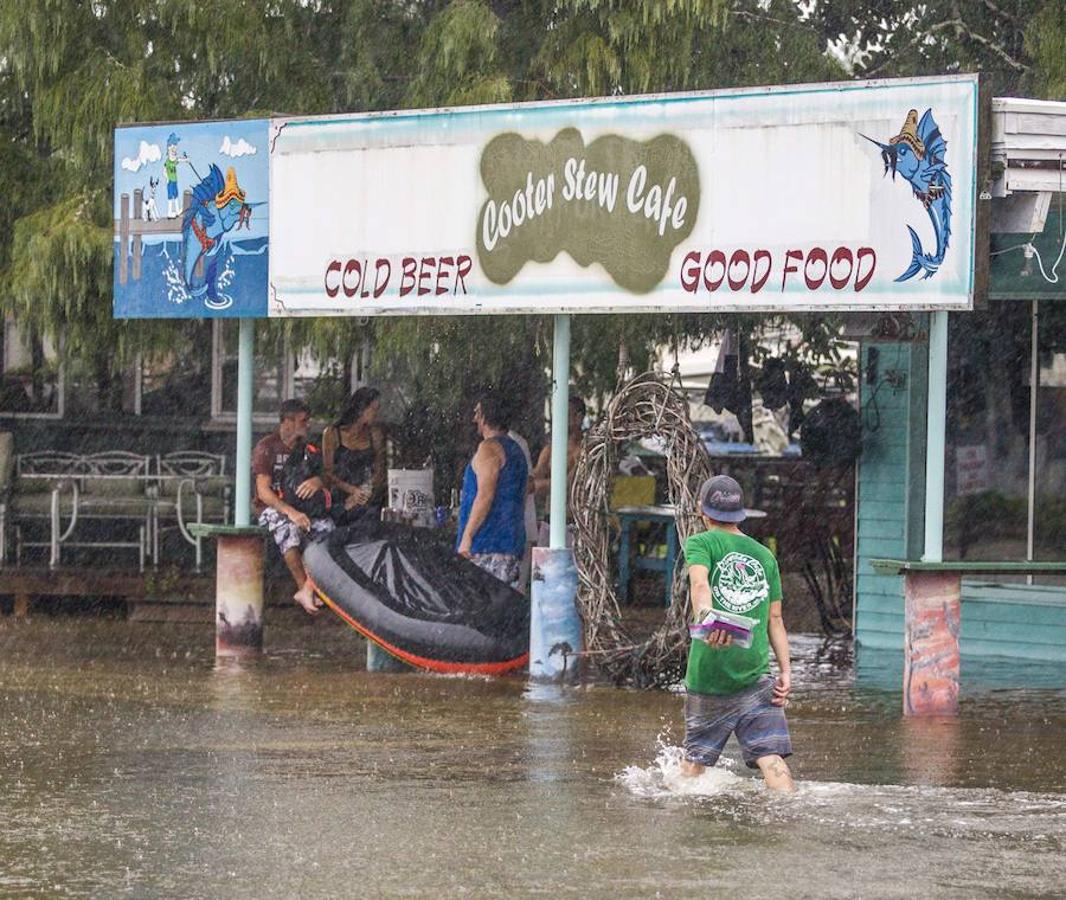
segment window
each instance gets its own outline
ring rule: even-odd
[[[213,330],[210,323],[194,321],[182,324],[173,346],[168,349],[140,355],[135,371],[137,380],[135,413],[150,416],[203,419],[211,414],[212,379],[211,374]]]
[[[1031,531],[1031,553],[1035,560],[1053,561],[1066,559],[1066,306],[1060,302],[1042,301],[1035,305],[1037,317],[1037,386],[1033,403],[1035,418],[1033,433],[1033,497]]]
[[[1029,456],[1029,379],[1031,322],[1027,305],[999,302],[987,309],[950,317],[946,464],[945,479],[945,558],[977,560],[1026,559]]]
[[[945,559],[994,560],[1066,560],[1066,305],[1052,301],[1033,303],[997,301],[987,310],[951,316],[950,325],[945,511]]]
[[[212,417],[218,419],[235,419],[237,408],[238,351],[238,321],[217,319],[213,321],[214,333],[212,403]],[[258,345],[254,356],[253,397],[253,415],[256,420],[270,422],[275,421],[280,404],[288,395],[292,380],[292,365],[287,363],[288,354],[265,353]]]
[[[320,362],[306,349],[297,353],[286,343],[280,353],[266,350],[257,342],[254,360],[253,418],[261,423],[274,423],[281,401],[294,397],[304,399],[310,404],[314,415],[329,417],[340,409],[348,395],[344,365],[335,361]],[[236,417],[238,358],[238,323],[233,320],[214,320],[214,349],[212,397],[212,418],[228,421]]]

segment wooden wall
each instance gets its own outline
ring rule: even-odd
[[[861,349],[859,395],[863,420],[863,448],[858,467],[856,530],[856,640],[860,645],[902,648],[903,630],[903,599],[902,578],[875,574],[868,561],[872,558],[917,558],[922,553],[924,513],[927,346],[923,337],[911,343],[884,342],[864,343]],[[869,368],[871,347],[877,350],[876,372]]]

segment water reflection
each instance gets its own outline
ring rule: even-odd
[[[730,748],[722,767],[685,784],[674,777],[682,730],[680,696],[619,690],[596,683],[573,687],[488,679],[366,674],[363,645],[346,631],[319,626],[271,632],[269,654],[258,660],[215,664],[209,629],[148,627],[124,622],[44,621],[18,624],[0,619],[0,809],[0,894],[79,894],[151,896],[288,896],[585,893],[689,895],[719,889],[737,896],[851,894],[883,895],[955,888],[961,894],[984,893],[1007,877],[1016,893],[1053,892],[1066,881],[1066,688],[994,685],[986,679],[964,695],[961,717],[950,722],[901,719],[898,679],[866,680],[870,667],[849,665],[850,645],[800,638],[795,643],[797,698],[789,710],[800,790],[794,798],[771,797]]]
[[[958,782],[961,759],[962,724],[957,717],[906,717],[901,720],[900,748],[902,752],[904,776],[907,782],[924,785],[950,785]]]

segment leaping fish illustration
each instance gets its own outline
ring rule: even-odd
[[[887,144],[862,135],[880,148],[886,175],[890,170],[894,181],[897,173],[909,182],[916,198],[921,201],[931,221],[936,239],[935,253],[926,253],[914,228],[907,226],[912,244],[912,260],[909,266],[895,281],[901,283],[924,271],[923,278],[929,278],[937,272],[948,248],[951,232],[951,204],[952,198],[951,177],[947,170],[946,155],[947,144],[929,108],[918,121],[917,109],[911,109],[899,134],[891,138]]]

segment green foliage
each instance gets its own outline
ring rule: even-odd
[[[500,21],[487,4],[479,0],[453,0],[426,26],[420,49],[421,65],[406,96],[407,105],[416,107],[466,105],[509,102],[512,98],[510,81],[499,67],[497,42]]]
[[[1063,96],[1066,37],[1066,11],[1060,0],[866,0],[815,0],[807,20],[850,59],[856,77],[918,76],[957,72],[981,72],[987,74],[994,96],[1021,96],[1032,93],[1049,98]]]
[[[381,109],[725,87],[842,78],[846,71],[826,46],[839,43],[849,50],[855,75],[908,75],[976,69],[989,72],[999,90],[1033,89],[1046,96],[1066,95],[1066,12],[1059,0],[908,0],[816,0],[811,5],[784,0],[270,0],[205,4],[198,0],[28,0],[0,5],[0,238],[0,312],[12,313],[44,335],[64,330],[68,351],[88,354],[92,371],[123,366],[135,352],[180,345],[189,325],[178,322],[114,322],[110,317],[112,230],[110,211],[113,127],[122,122]],[[364,340],[372,340],[383,375],[403,376],[422,396],[460,407],[478,384],[507,384],[536,419],[547,382],[551,332],[550,319],[514,317],[471,319],[331,319],[260,323],[258,337],[264,346],[309,345],[319,357],[347,359]],[[638,368],[658,345],[697,346],[727,323],[723,315],[578,317],[574,323],[573,363],[577,388],[588,396],[606,393],[615,384],[618,348],[624,343]],[[832,324],[802,318],[807,355],[834,369]],[[733,316],[728,324],[749,329],[760,320]]]
[[[548,80],[562,96],[597,96],[688,88],[693,86],[693,77],[699,66],[704,43],[720,33],[726,22],[726,0],[632,0],[624,3],[617,0],[562,0],[555,5],[553,27],[548,32],[538,60]]]
[[[1047,99],[1066,100],[1066,5],[1059,3],[1048,3],[1032,20],[1025,32],[1025,48],[1034,61],[1030,85],[1036,95]]]
[[[66,197],[51,205],[42,207],[15,222],[12,244],[12,260],[7,281],[14,313],[21,321],[42,330],[48,328],[56,314],[66,322],[94,313],[92,306],[107,298],[111,277],[109,261],[111,243],[108,233],[96,223],[102,198],[83,193]],[[55,298],[56,303],[47,305],[40,302],[42,297]]]
[[[624,4],[613,0],[563,0],[556,9],[560,25],[550,30],[537,60],[547,79],[560,95],[573,96],[624,94],[810,81],[844,77],[843,69],[825,54],[825,38],[801,20],[796,6],[788,0],[726,2],[722,0],[640,0]]]

